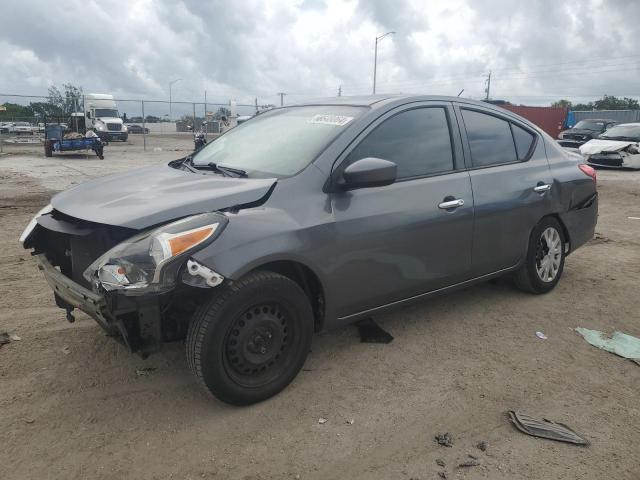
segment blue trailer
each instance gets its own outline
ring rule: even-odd
[[[45,139],[44,148],[46,157],[52,157],[54,152],[60,152],[84,150],[93,150],[100,159],[104,159],[103,152],[103,143],[99,137],[64,138],[64,127],[60,125],[46,125],[45,130]]]

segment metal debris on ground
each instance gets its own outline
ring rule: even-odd
[[[472,460],[468,460],[459,464],[457,468],[468,468],[478,466],[480,465],[480,462],[478,460],[470,459]]]
[[[321,424],[325,424],[328,420],[325,418],[321,417],[318,419],[318,423]]]
[[[453,446],[453,442],[452,435],[448,432],[445,433],[436,435],[435,438],[438,444],[447,447],[451,447]]]
[[[436,464],[441,467],[445,467],[446,465],[445,461],[441,459],[436,459]]]
[[[446,471],[440,471],[439,470],[438,475],[440,478],[445,480],[448,479],[448,475]]]
[[[25,421],[25,423],[29,424],[33,424],[35,421],[35,419],[31,418],[27,418],[23,421]]]
[[[7,332],[4,332],[0,333],[0,345],[2,345],[10,343],[11,341],[9,334]]]
[[[23,339],[20,336],[13,334],[10,335],[10,340],[13,341],[20,341]]]
[[[353,420],[355,419],[348,419],[350,420],[346,420],[345,424],[346,423],[349,425],[353,425],[355,421]]]
[[[487,442],[484,441],[480,441],[476,446],[476,448],[484,452],[487,450],[487,446],[488,446]]]
[[[541,339],[546,340],[548,338],[543,332],[539,331],[537,331],[536,334],[537,337]]]
[[[509,411],[508,413],[511,420],[515,427],[522,432],[532,436],[575,444],[576,445],[589,445],[589,442],[577,434],[567,426],[561,423],[553,422],[547,419],[537,419],[526,414],[519,413],[514,411]]]
[[[358,328],[360,339],[362,343],[378,343],[387,344],[393,341],[394,337],[389,333],[383,329],[371,318],[362,320],[356,324]]]
[[[68,346],[64,346],[61,350],[63,354],[67,355],[71,353],[71,351],[69,347]]]
[[[474,460],[478,460],[478,457],[472,454],[468,454],[468,457]]]
[[[610,338],[606,338],[605,333],[598,331],[579,327],[575,329],[587,342],[596,347],[617,355],[621,357],[629,359],[640,365],[640,339],[616,330]]]
[[[138,369],[136,370],[136,374],[139,376],[146,376],[157,369],[156,367],[144,367],[146,368]]]

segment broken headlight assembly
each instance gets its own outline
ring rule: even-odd
[[[136,235],[115,246],[97,259],[83,273],[84,278],[97,288],[101,287],[108,291],[119,290],[128,295],[138,295],[167,292],[176,285],[179,271],[187,256],[209,244],[218,237],[228,222],[224,215],[217,213],[205,213],[185,218]]]
[[[30,221],[22,233],[19,239],[20,243],[24,245],[24,244],[27,239],[31,234],[35,228],[37,224],[37,219],[41,216],[49,213],[53,211],[53,208],[51,204],[49,204],[43,208],[38,212],[35,215]]]

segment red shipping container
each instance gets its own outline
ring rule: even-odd
[[[559,107],[546,107],[524,106],[520,106],[508,104],[502,104],[498,106],[521,116],[525,118],[549,134],[553,139],[557,139],[558,135],[564,128],[565,121],[568,113],[568,109]]]

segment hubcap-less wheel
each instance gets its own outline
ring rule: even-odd
[[[544,282],[552,282],[556,277],[560,268],[562,257],[562,241],[559,233],[554,227],[547,227],[542,233],[538,241],[536,248],[536,268],[539,278]]]
[[[225,368],[234,381],[240,385],[247,387],[257,387],[267,384],[280,375],[287,362],[287,358],[290,350],[291,327],[288,323],[286,314],[279,304],[262,304],[250,308],[236,318],[227,336],[225,344],[224,362]]]

